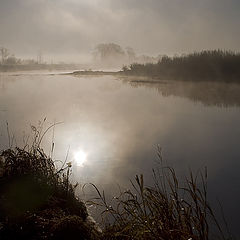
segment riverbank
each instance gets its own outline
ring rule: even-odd
[[[172,57],[164,56],[156,63],[146,63],[144,64],[134,63],[128,66],[123,67],[122,71],[115,72],[93,71],[77,71],[72,74],[76,75],[102,75],[111,75],[125,77],[141,77],[146,79],[143,81],[147,81],[152,82],[162,80],[171,80],[190,81],[194,82],[205,81],[228,82],[240,82],[240,54],[229,51],[215,50],[211,51],[205,51],[193,53],[185,55],[177,56]]]
[[[83,203],[75,194],[76,185],[70,182],[71,163],[65,161],[60,169],[56,168],[53,160],[42,151],[37,140],[32,147],[23,149],[17,148],[0,151],[0,239],[40,239],[72,239],[79,238],[89,240],[131,239],[142,240],[148,239],[152,240],[159,239],[185,239],[208,240],[213,233],[220,239],[226,239],[223,230],[207,200],[207,171],[194,176],[191,172],[186,179],[183,188],[173,168],[160,168],[153,171],[154,186],[145,186],[143,175],[137,175],[130,190],[121,190],[118,196],[113,198],[111,202],[107,202],[105,193],[99,191],[97,185],[91,184],[96,193],[96,197]],[[99,212],[102,220],[101,224],[103,231],[99,228],[89,215],[87,205],[95,206]],[[161,149],[158,154],[161,161]]]
[[[129,66],[123,67],[123,74],[131,76],[146,76],[166,80],[196,81],[213,81],[236,82],[240,82],[240,54],[235,52],[218,50],[211,51],[205,51],[193,53],[185,55],[177,56],[172,57],[164,56],[156,63],[148,63],[144,64],[134,63]]]

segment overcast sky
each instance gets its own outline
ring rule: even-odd
[[[219,48],[236,50],[240,51],[240,0],[234,0],[0,0],[0,46],[7,46],[17,57],[30,56],[35,57],[40,49],[45,55],[56,59],[63,58],[76,60],[87,58],[96,44],[111,42],[118,43],[123,47],[132,46],[138,54],[147,54],[151,55],[180,53],[198,50]]]

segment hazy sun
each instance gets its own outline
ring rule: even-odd
[[[76,161],[77,166],[84,166],[82,165],[86,162],[87,158],[87,155],[84,151],[80,150],[76,152],[75,151],[74,157],[75,163]]]

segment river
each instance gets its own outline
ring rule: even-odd
[[[129,184],[129,179],[133,179],[136,174],[144,173],[146,182],[151,182],[151,169],[157,165],[157,146],[161,147],[165,163],[175,168],[180,176],[187,175],[190,167],[195,172],[207,166],[210,198],[214,205],[217,197],[222,204],[230,229],[236,236],[240,236],[239,223],[240,209],[239,205],[240,199],[240,129],[240,88],[239,84],[176,82],[172,81],[150,82],[136,78],[131,80],[118,78],[113,76],[92,76],[78,77],[71,75],[64,75],[32,72],[34,73],[1,73],[0,78],[0,149],[8,148],[9,143],[7,128],[7,122],[10,135],[14,136],[12,145],[24,146],[29,135],[31,140],[31,126],[38,127],[46,117],[44,125],[45,129],[53,123],[59,123],[46,134],[43,143],[43,147],[48,155],[51,150],[51,142],[55,144],[53,156],[54,160],[64,160],[68,154],[67,160],[73,162],[72,178],[82,183],[91,182],[110,191],[115,188],[118,184],[126,188]]]

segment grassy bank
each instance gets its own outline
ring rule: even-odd
[[[0,169],[0,239],[63,239],[72,238],[81,233],[83,239],[95,239],[96,231],[94,227],[88,220],[88,213],[84,204],[75,196],[74,189],[77,188],[70,183],[69,178],[71,166],[69,164],[59,169],[56,168],[52,159],[48,158],[40,148],[35,147],[27,150],[18,148],[5,150],[0,153],[1,162]]]
[[[84,202],[74,193],[79,184],[72,185],[71,179],[72,163],[67,161],[67,157],[57,168],[56,163],[51,156],[51,152],[48,157],[40,146],[47,131],[59,123],[53,124],[45,130],[43,126],[47,118],[39,123],[39,127],[32,126],[33,136],[31,143],[27,143],[21,148],[17,147],[13,148],[9,137],[9,149],[0,151],[0,239],[21,239],[28,240],[53,239],[118,240],[152,240],[156,239],[165,240],[197,240],[232,239],[225,237],[226,229],[218,220],[208,202],[207,185],[207,171],[194,175],[191,171],[188,177],[179,181],[174,169],[169,167],[163,167],[162,151],[158,148],[159,167],[152,171],[153,183],[150,187],[145,185],[143,175],[136,176],[134,181],[130,182],[131,187],[127,190],[120,190],[118,195],[108,201],[110,193],[100,192],[101,183],[83,185],[95,191],[95,197]],[[88,209],[89,205],[94,206],[100,218],[97,225],[89,214]],[[52,152],[54,147],[53,143]]]
[[[69,177],[71,170],[71,163],[63,164],[60,169],[56,169],[54,162],[51,158],[47,157],[41,149],[35,146],[29,149],[22,149],[18,148],[1,151],[0,156],[1,160],[0,171],[0,239],[76,239],[131,239],[163,239],[174,240],[193,239],[197,240],[220,239],[226,239],[220,225],[207,201],[207,172],[195,176],[191,173],[184,183],[180,184],[173,168],[160,168],[153,171],[154,186],[145,186],[143,176],[136,176],[135,181],[131,182],[132,190],[122,191],[119,196],[113,198],[109,203],[106,199],[105,192],[101,193],[95,185],[91,184],[96,192],[96,198],[88,200],[85,204],[75,195],[74,191],[77,186],[70,183]],[[89,219],[89,215],[86,206],[88,204],[96,206],[101,215],[102,232],[98,230],[95,223]]]
[[[198,52],[190,54],[172,57],[164,56],[156,63],[151,63],[141,64],[135,63],[128,66],[123,67],[123,71],[124,75],[145,76],[168,80],[168,79],[175,80],[209,81],[213,81],[240,82],[240,54],[229,51],[215,50],[213,51],[206,51]]]

